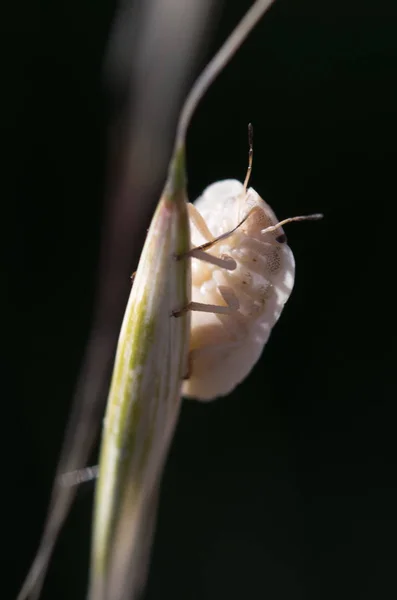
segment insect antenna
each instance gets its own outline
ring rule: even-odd
[[[244,182],[244,193],[246,193],[248,184],[250,179],[252,169],[253,157],[253,127],[251,123],[249,123],[248,126],[248,139],[249,149],[248,166],[246,176]]]
[[[317,213],[309,215],[303,216],[298,216],[287,218],[272,226],[270,226],[260,231],[262,234],[274,232],[283,227],[283,226],[292,222],[309,221],[316,221],[322,219],[324,215],[320,213]],[[278,237],[277,240],[281,243],[286,240],[285,236],[280,236],[280,240]]]

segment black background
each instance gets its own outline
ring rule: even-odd
[[[166,470],[147,599],[170,597],[177,599],[262,598],[273,599],[395,598],[397,553],[396,412],[395,235],[397,106],[397,5],[395,1],[315,0],[278,0],[200,104],[188,136],[189,193],[194,199],[210,182],[229,177],[244,178],[247,155],[247,122],[253,122],[255,143],[252,184],[281,217],[323,211],[324,222],[291,226],[287,232],[297,265],[295,290],[252,375],[227,398],[208,404],[185,402]],[[71,400],[92,321],[107,164],[109,112],[101,81],[103,54],[115,6],[111,3],[57,3],[48,6],[31,3],[16,4],[2,25],[10,41],[3,54],[3,143],[8,157],[3,165],[5,253],[9,277],[4,295],[11,301],[6,318],[13,331],[4,348],[11,367],[12,387],[3,396],[3,436],[8,447],[3,456],[12,473],[3,479],[4,494],[11,502],[4,519],[2,579],[6,597],[14,598],[37,548]],[[44,599],[83,599],[86,583],[92,486],[82,489],[60,540],[44,590]],[[226,2],[203,62],[217,48],[251,3]]]

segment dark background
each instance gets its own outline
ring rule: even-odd
[[[253,374],[229,397],[206,405],[185,401],[165,475],[147,599],[266,598],[270,600],[395,598],[397,594],[396,382],[395,259],[397,96],[397,5],[395,1],[313,0],[278,0],[203,100],[194,118],[188,137],[189,193],[194,199],[210,182],[228,177],[244,178],[247,156],[247,122],[253,122],[255,142],[252,184],[281,217],[322,211],[324,222],[291,226],[287,234],[297,262],[295,290]],[[11,503],[4,516],[2,579],[6,598],[14,598],[37,548],[70,404],[92,320],[104,204],[110,110],[102,83],[103,52],[116,5],[108,3],[17,3],[1,25],[10,40],[3,54],[3,144],[7,154],[3,176],[6,285],[3,296],[11,302],[5,316],[13,332],[4,347],[13,385],[3,396],[3,437],[6,442],[3,494]],[[84,599],[88,558],[92,485],[82,489],[59,542],[44,590],[43,599]],[[201,58],[203,65],[251,3],[226,2],[211,42]]]

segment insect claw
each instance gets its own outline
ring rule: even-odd
[[[181,309],[177,309],[172,311],[171,314],[172,317],[178,318],[182,316],[188,312],[190,309],[191,311],[191,305],[192,303],[191,302]]]

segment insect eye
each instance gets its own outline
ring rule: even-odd
[[[285,234],[284,233],[276,237],[277,244],[278,243],[283,244],[287,242],[287,238]]]

